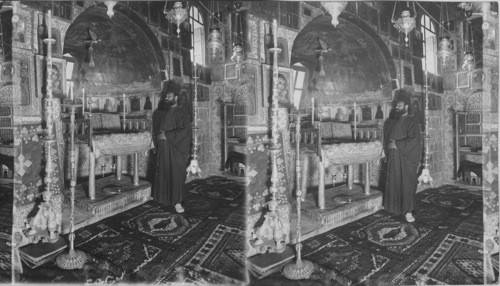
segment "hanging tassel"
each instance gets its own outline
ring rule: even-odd
[[[199,177],[201,177],[201,170],[199,166],[198,160],[195,158],[193,158],[190,163],[190,164],[186,170],[189,176],[191,173],[193,176],[195,175]]]

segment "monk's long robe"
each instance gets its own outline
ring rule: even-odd
[[[385,209],[392,213],[399,214],[405,214],[414,210],[415,204],[415,196],[417,185],[418,171],[421,155],[421,134],[419,125],[416,118],[410,115],[406,115],[399,119],[389,119],[384,129],[384,146],[387,157],[387,179],[385,191],[383,198],[383,204]],[[388,145],[391,140],[395,141],[397,149],[389,149]]]
[[[189,117],[182,108],[176,106],[166,110],[158,110],[154,117],[153,128],[153,134],[155,142],[156,152],[156,159],[155,178],[153,188],[153,197],[155,201],[167,205],[172,205],[182,202],[186,197],[185,182],[187,173],[186,172],[187,163],[191,147],[192,134]],[[158,136],[160,132],[164,132],[167,140],[159,140]]]

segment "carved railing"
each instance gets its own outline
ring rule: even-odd
[[[301,140],[300,144],[307,149],[315,152],[319,156],[321,156],[321,145],[326,143],[326,141],[346,142],[350,142],[372,140],[382,140],[383,128],[383,121],[378,121],[378,122],[367,124],[366,125],[360,124],[356,126],[355,130],[351,124],[352,138],[356,138],[356,140],[352,139],[351,140],[345,139],[336,139],[334,133],[332,138],[323,138],[320,136],[321,122],[315,122],[312,128],[310,122],[305,122],[303,127],[300,130],[301,136]],[[296,144],[294,123],[290,123],[290,141],[292,144]],[[357,135],[354,137],[354,132]]]
[[[89,133],[90,121],[89,119],[75,119],[75,135],[84,135]],[[69,136],[70,134],[70,120],[69,118],[66,118],[62,119],[62,124],[63,134]]]
[[[152,118],[148,115],[141,115],[141,117],[126,118],[125,123],[123,121],[123,119],[120,115],[120,126],[114,126],[108,131],[115,132],[119,132],[150,131],[152,124]],[[81,135],[88,135],[90,132],[90,119],[75,119],[75,134],[81,138]],[[62,119],[62,124],[63,134],[69,136],[70,127],[70,122],[69,118]],[[93,125],[93,133],[100,130]],[[123,129],[123,124],[125,125]]]

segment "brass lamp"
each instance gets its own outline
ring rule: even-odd
[[[222,45],[222,38],[219,29],[215,28],[210,32],[208,43],[208,45],[209,47],[212,52],[212,57],[215,58],[215,55],[216,57],[218,51],[221,49]]]
[[[177,32],[178,38],[180,35],[180,24],[186,20],[188,16],[188,9],[184,7],[183,6],[182,2],[179,1],[174,3],[173,9],[169,11],[166,10],[166,4],[165,2],[164,13],[165,15],[167,20],[169,21],[177,24]]]
[[[408,40],[409,42],[408,34],[415,28],[416,24],[416,14],[415,5],[413,2],[414,10],[414,16],[412,17],[409,9],[406,10],[406,9],[402,11],[401,17],[396,20],[394,17],[394,14],[397,2],[395,2],[395,4],[391,21],[392,21],[394,27],[399,31],[404,33],[405,35],[405,42],[407,47],[408,45]],[[409,3],[407,6],[409,7]]]

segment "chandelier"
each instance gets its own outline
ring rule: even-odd
[[[405,42],[407,47],[408,45],[408,33],[412,31],[415,27],[416,23],[416,15],[415,4],[413,3],[414,12],[414,16],[412,18],[409,9],[407,10],[406,9],[402,11],[401,17],[396,20],[394,18],[394,14],[396,7],[397,2],[395,2],[395,4],[391,21],[392,21],[394,27],[399,31],[404,33],[405,35]],[[407,4],[408,8],[409,8],[409,4]]]
[[[176,23],[177,27],[177,32],[178,38],[180,35],[180,24],[186,20],[188,15],[188,11],[187,7],[183,7],[183,6],[182,2],[178,1],[180,2],[175,2],[172,10],[168,11],[167,12],[166,7],[167,3],[165,3],[164,10],[165,11],[163,11],[165,15],[167,20],[173,23]]]
[[[210,49],[212,52],[212,57],[215,58],[218,51],[221,49],[222,45],[222,38],[219,29],[215,28],[210,32],[209,36],[208,45]]]

